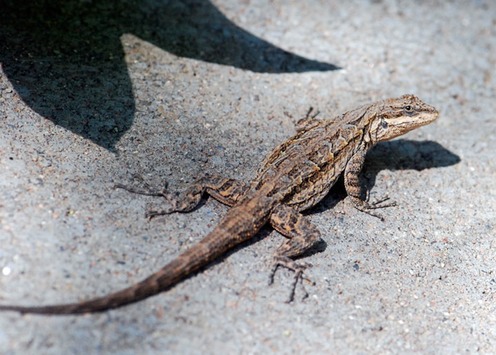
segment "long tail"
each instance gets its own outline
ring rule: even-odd
[[[102,312],[134,303],[169,289],[225,253],[236,245],[252,237],[257,232],[259,228],[246,228],[250,224],[243,223],[239,217],[235,215],[235,211],[231,210],[212,232],[208,234],[205,238],[152,275],[138,283],[122,290],[105,296],[77,303],[40,306],[0,305],[0,311],[16,311],[22,313],[28,313],[52,315],[64,315]]]

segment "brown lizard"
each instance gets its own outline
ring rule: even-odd
[[[320,120],[310,117],[298,122],[297,133],[272,151],[265,159],[251,183],[247,184],[238,180],[212,177],[206,177],[190,188],[183,198],[174,198],[166,192],[157,193],[129,190],[139,193],[165,197],[171,205],[167,210],[148,212],[149,217],[176,212],[188,212],[196,207],[205,193],[225,204],[232,207],[226,215],[206,237],[149,277],[134,285],[109,295],[77,303],[42,306],[1,305],[0,310],[44,314],[76,314],[102,312],[142,300],[172,287],[239,244],[251,239],[267,222],[278,232],[287,238],[275,252],[273,275],[279,265],[295,271],[295,277],[290,297],[292,301],[297,282],[302,279],[306,264],[296,262],[294,258],[300,256],[320,239],[320,231],[300,212],[317,204],[328,192],[343,171],[345,189],[355,207],[362,211],[389,206],[381,202],[369,203],[359,183],[359,177],[367,151],[376,143],[392,139],[435,120],[439,114],[435,108],[426,104],[414,95],[405,95],[398,98],[389,99],[362,106],[329,120]]]

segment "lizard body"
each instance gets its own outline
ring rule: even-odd
[[[237,180],[212,177],[206,177],[190,188],[183,198],[174,198],[166,192],[157,193],[141,192],[127,188],[133,192],[165,197],[171,206],[165,211],[150,211],[148,217],[176,212],[189,212],[197,206],[203,194],[207,193],[224,204],[232,207],[226,215],[206,237],[149,277],[134,285],[109,295],[78,303],[42,306],[0,305],[0,311],[12,311],[52,315],[94,313],[116,308],[142,300],[172,287],[239,244],[251,239],[265,224],[270,223],[273,228],[287,238],[276,251],[273,273],[281,265],[295,271],[295,280],[290,297],[292,301],[297,280],[301,279],[305,265],[297,263],[294,258],[302,254],[320,239],[320,231],[300,212],[317,204],[329,191],[343,172],[346,191],[355,207],[366,212],[372,209],[391,205],[370,204],[364,197],[359,181],[359,175],[363,165],[366,153],[374,144],[391,139],[435,120],[439,114],[435,108],[426,104],[412,94],[393,99],[388,99],[354,109],[330,120],[319,120],[309,117],[298,124],[296,134],[273,150],[265,159],[251,183],[247,184]]]

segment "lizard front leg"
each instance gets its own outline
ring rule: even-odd
[[[297,282],[303,279],[303,271],[310,265],[306,264],[298,263],[293,259],[300,256],[317,242],[320,238],[320,232],[306,217],[301,214],[294,208],[284,205],[280,205],[273,210],[270,220],[270,223],[274,229],[289,239],[283,242],[281,246],[276,251],[274,257],[274,266],[270,278],[270,284],[273,283],[273,279],[278,267],[283,266],[295,272],[295,276],[288,302],[293,301]]]
[[[316,116],[321,112],[317,111],[316,113],[312,114],[313,110],[313,107],[310,107],[306,114],[304,118],[300,119],[296,124],[296,128],[297,132],[304,131],[305,131],[317,125],[321,122],[320,120],[316,119]]]
[[[147,212],[147,217],[152,218],[159,215],[169,214],[175,212],[191,212],[200,202],[202,197],[205,193],[211,196],[218,201],[229,206],[233,206],[240,198],[249,187],[247,184],[241,181],[217,176],[206,176],[198,180],[184,192],[180,194],[176,193],[170,193],[165,190],[156,192],[139,190],[118,184],[116,187],[125,189],[131,192],[151,196],[158,196],[163,197],[167,200],[169,207],[163,210],[152,210]]]
[[[372,203],[368,203],[369,196],[368,192],[363,189],[360,180],[360,174],[364,163],[367,150],[363,147],[355,153],[348,162],[345,168],[344,175],[344,182],[346,191],[356,209],[378,218],[384,220],[382,216],[371,212],[370,210],[389,207],[396,206],[395,202],[388,203],[384,204],[385,201],[389,200],[389,196]]]

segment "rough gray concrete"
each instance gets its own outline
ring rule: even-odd
[[[312,105],[326,118],[363,103],[412,92],[441,110],[441,119],[394,142],[378,146],[368,157],[365,175],[372,186],[372,197],[391,196],[399,205],[383,211],[385,223],[352,209],[339,186],[308,216],[321,229],[324,243],[304,260],[314,265],[307,274],[317,285],[305,285],[310,297],[302,300],[303,290],[297,289],[297,302],[285,304],[292,274],[281,271],[270,288],[267,283],[272,253],[283,238],[267,228],[252,242],[165,293],[124,308],[97,315],[54,317],[0,313],[0,350],[1,354],[174,353],[310,353],[496,353],[496,168],[494,147],[496,143],[496,4],[490,1],[335,1],[194,1],[180,4],[156,1],[111,3],[65,2],[44,13],[42,6],[19,10],[10,1],[9,21],[3,16],[0,34],[5,45],[0,56],[0,303],[43,304],[80,300],[117,290],[147,276],[203,237],[227,210],[211,199],[195,212],[146,220],[143,212],[162,201],[112,189],[113,181],[139,183],[138,176],[154,187],[168,181],[171,190],[181,190],[206,171],[249,180],[265,153],[294,132],[294,124]],[[14,21],[27,10],[26,23]]]

